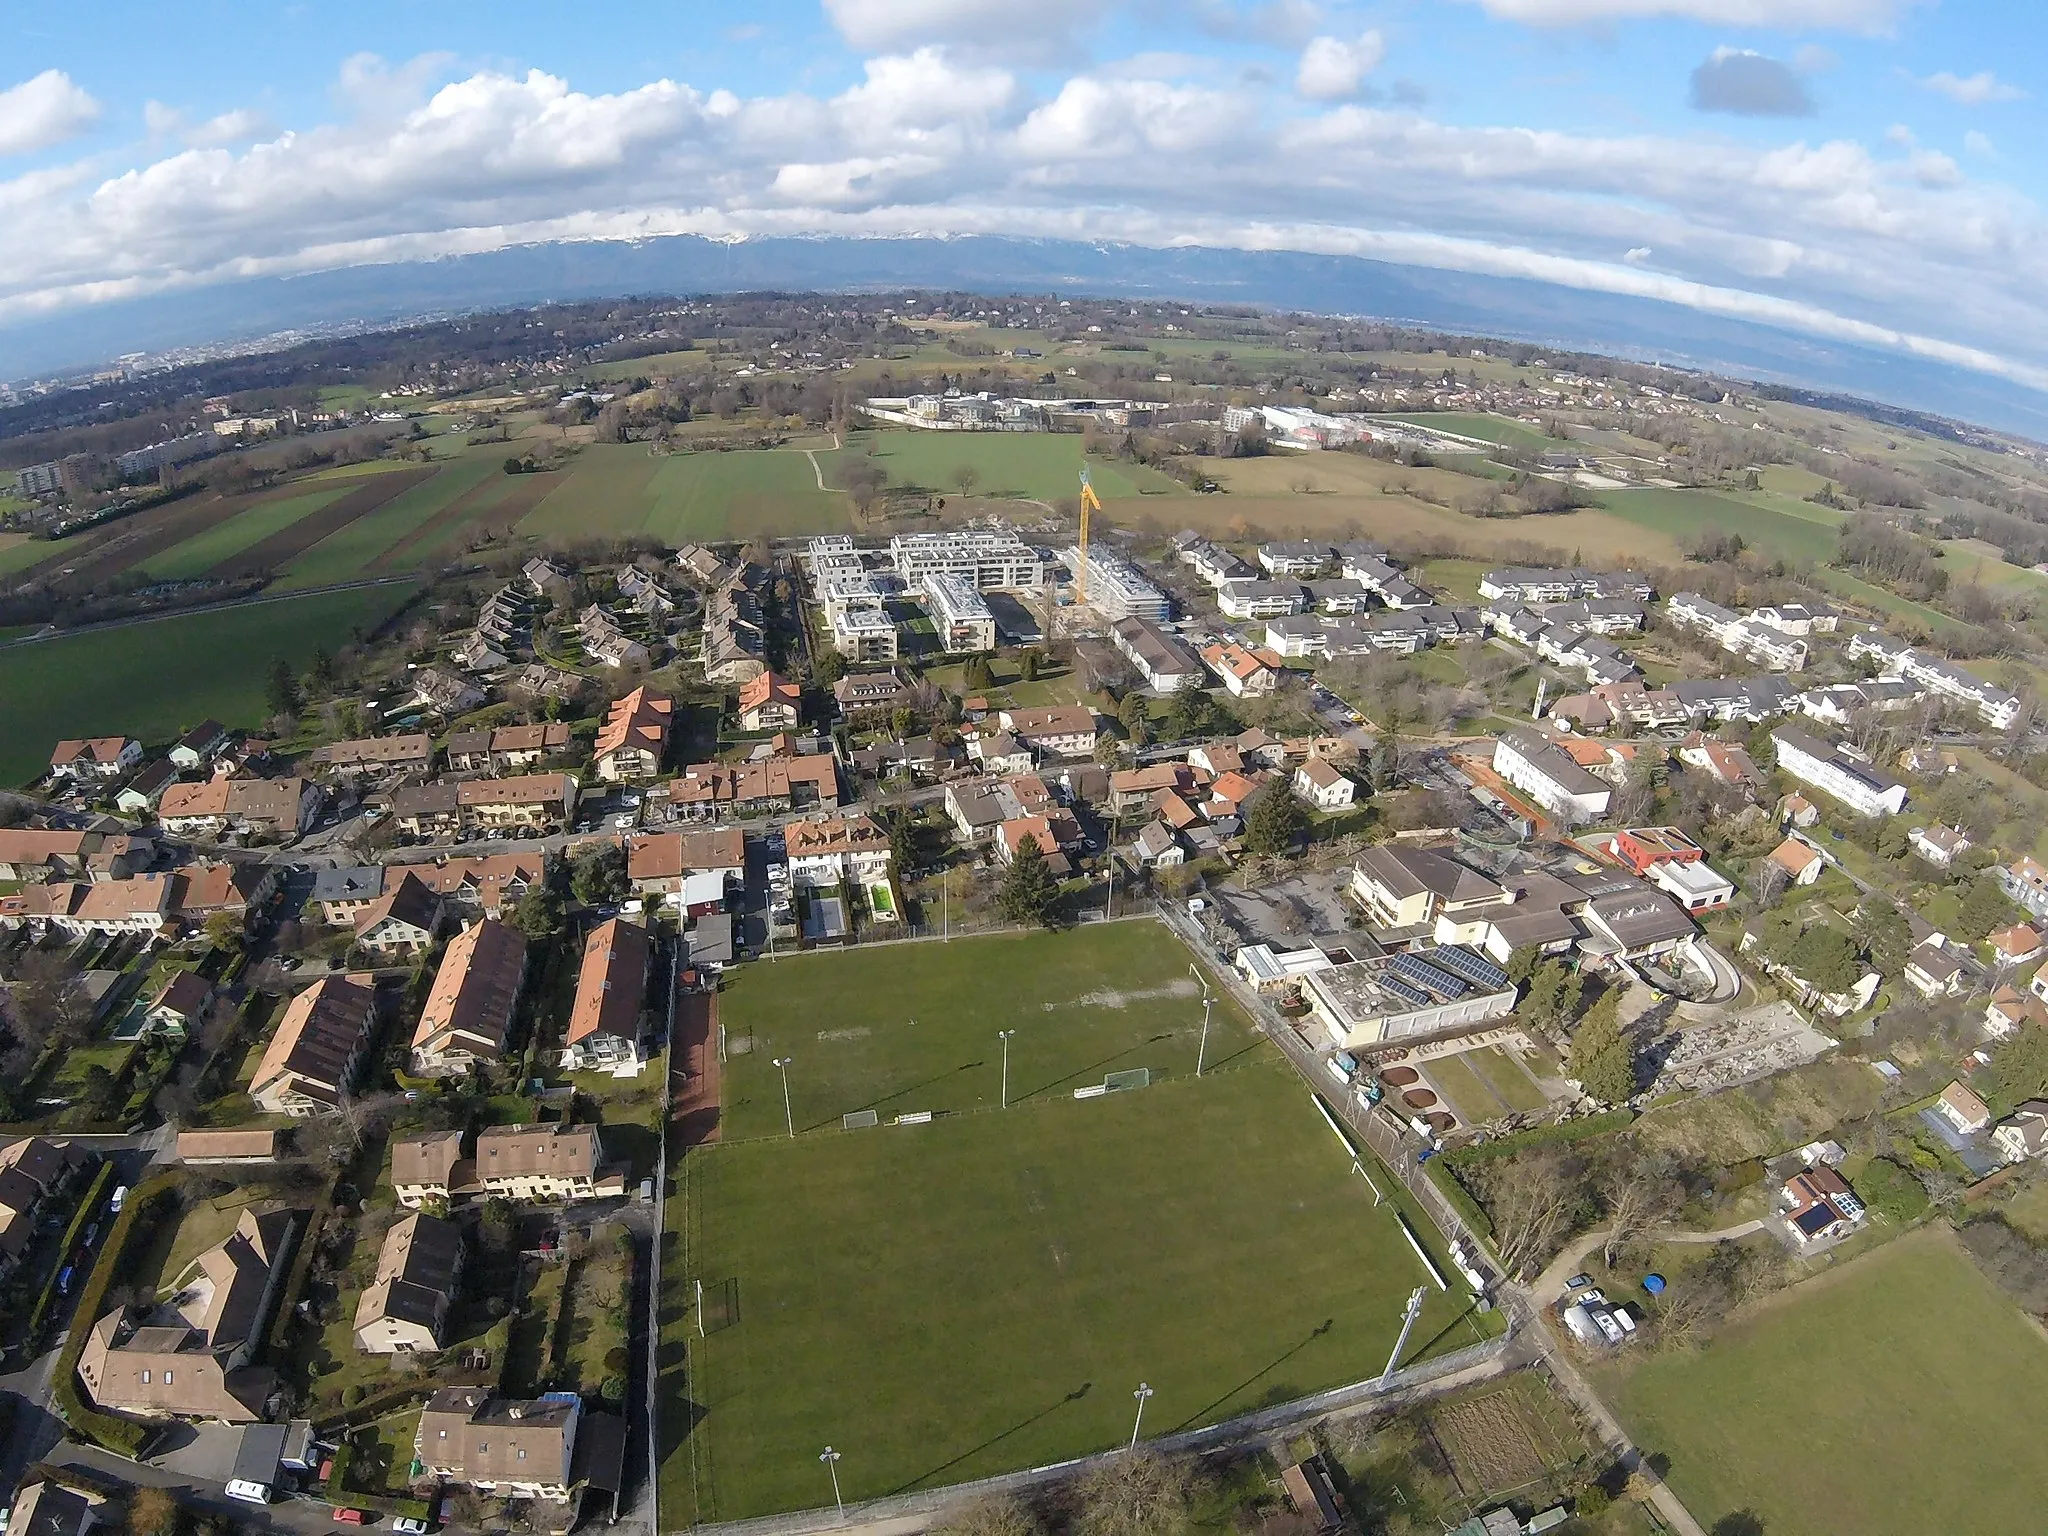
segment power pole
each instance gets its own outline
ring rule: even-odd
[[[1379,1383],[1380,1390],[1385,1390],[1389,1384],[1398,1362],[1420,1313],[1426,1293],[1424,1288],[1418,1287],[1412,1293],[1407,1303],[1403,1324],[1395,1345]]]

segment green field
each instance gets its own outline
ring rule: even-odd
[[[1498,416],[1475,412],[1421,412],[1395,415],[1388,418],[1463,436],[1538,453],[1563,450],[1570,446],[1567,442],[1552,438],[1536,428]]]
[[[664,1447],[663,1499],[678,1524],[818,1505],[830,1496],[816,1454],[831,1443],[849,1499],[939,1485],[1115,1446],[1129,1436],[1138,1382],[1157,1389],[1144,1418],[1149,1434],[1195,1426],[1377,1373],[1398,1333],[1400,1301],[1419,1283],[1430,1295],[1407,1359],[1467,1346],[1492,1332],[1458,1293],[1438,1293],[1393,1218],[1351,1169],[1295,1072],[1221,1008],[1211,1040],[1225,1065],[1196,1080],[1191,1059],[1200,1005],[1172,990],[1189,957],[1161,927],[1127,922],[1070,933],[918,944],[754,964],[733,978],[728,996],[725,1136],[747,1136],[687,1154],[669,1222],[685,1236],[664,1318],[662,1357],[673,1399],[686,1344],[697,1427]],[[1070,1089],[1133,1062],[1167,1074],[1144,1089],[1076,1102]],[[799,1137],[785,1136],[774,1052],[789,1055]],[[999,1028],[1014,1027],[1011,1109],[998,1110]],[[880,1104],[881,1127],[842,1132],[840,1105]],[[889,1116],[911,1109],[957,1110],[922,1126],[891,1127]],[[694,1281],[704,1281],[708,1335],[697,1337]]]
[[[0,534],[0,577],[8,576],[50,558],[58,552],[59,547],[55,542],[34,539],[22,534]]]
[[[373,629],[412,596],[413,585],[395,584],[149,621],[9,648],[0,657],[0,784],[29,783],[47,766],[51,745],[65,738],[119,733],[160,744],[208,715],[230,725],[255,726],[264,714],[265,675],[270,658],[281,656],[303,666],[317,645],[333,650],[349,642],[352,628]]]
[[[1598,493],[1597,501],[1609,511],[1643,527],[1663,532],[1684,544],[1703,534],[1740,534],[1748,547],[1766,558],[1824,566],[1835,554],[1842,514],[1826,508],[1777,500],[1775,506],[1701,490],[1638,489]]]
[[[905,429],[853,436],[843,454],[825,457],[827,484],[835,483],[834,466],[864,452],[869,442],[892,484],[950,495],[958,493],[955,471],[967,464],[980,474],[974,496],[1029,498],[1055,504],[1061,499],[1078,497],[1078,475],[1085,462],[1097,494],[1106,500],[1142,495],[1187,495],[1185,487],[1166,476],[1136,464],[1084,457],[1082,435],[1063,433],[946,432]]]
[[[263,502],[144,561],[140,569],[159,580],[176,580],[198,577],[233,556],[292,525],[338,499],[349,489],[346,483],[338,483],[315,490]]]
[[[473,452],[444,463],[436,475],[404,490],[377,509],[343,526],[293,559],[282,571],[282,585],[293,589],[349,581],[361,577],[380,556],[492,474],[502,475],[503,453]]]
[[[1670,1457],[1669,1482],[1703,1526],[1748,1510],[1764,1532],[1817,1536],[1906,1531],[1987,1532],[2034,1529],[2048,1475],[2048,1448],[2031,1413],[1996,1407],[2039,1402],[2048,1390],[2048,1346],[2013,1303],[1987,1281],[1943,1229],[1906,1236],[1775,1299],[1700,1350],[1663,1353],[1600,1372],[1603,1389],[1641,1449]]]
[[[810,459],[799,449],[707,451],[656,457],[642,444],[585,446],[570,460],[543,501],[520,523],[520,532],[561,541],[644,533],[671,544],[838,531],[847,527],[846,499],[840,492],[819,490]],[[819,454],[821,465],[832,461],[829,448]]]

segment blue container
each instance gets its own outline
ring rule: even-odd
[[[1666,1289],[1666,1279],[1660,1274],[1652,1273],[1645,1276],[1641,1286],[1647,1293],[1653,1296],[1659,1295]]]

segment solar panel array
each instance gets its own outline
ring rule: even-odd
[[[1428,994],[1390,973],[1382,973],[1377,979],[1379,987],[1419,1007],[1431,1006],[1436,1000]]]
[[[1473,985],[1491,991],[1507,990],[1511,984],[1509,976],[1490,962],[1461,947],[1449,946],[1430,951],[1429,963],[1459,976]]]
[[[1399,953],[1392,957],[1391,968],[1403,978],[1440,998],[1448,1000],[1460,997],[1470,989],[1462,979],[1437,968],[1413,954]]]

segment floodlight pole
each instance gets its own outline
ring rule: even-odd
[[[1418,1287],[1412,1293],[1407,1303],[1403,1324],[1395,1345],[1378,1385],[1381,1390],[1386,1389],[1421,1311],[1426,1292],[1424,1288]]]
[[[842,1455],[828,1445],[818,1458],[827,1466],[830,1473],[840,1523],[845,1523],[845,1510],[836,1473],[836,1465]]]
[[[699,1278],[695,1283],[695,1295],[700,1337],[706,1337],[704,1309],[704,1295],[702,1282]]]
[[[793,1114],[786,1068],[794,1058],[786,1057],[775,1057],[772,1064],[780,1070],[785,1100],[786,1124],[789,1137],[794,1139]]]
[[[1133,1395],[1137,1403],[1137,1408],[1132,1435],[1127,1450],[1134,1450],[1138,1441],[1145,1404],[1154,1391],[1147,1383],[1141,1382]]]
[[[998,1031],[1002,1047],[1001,1107],[1007,1109],[1008,1054],[1009,1050],[1009,1042],[1017,1031],[1013,1030]]]
[[[1207,979],[1192,963],[1189,968],[1191,973],[1203,988],[1204,1017],[1198,1049],[1197,1078],[1203,1075],[1206,1052],[1206,1038],[1209,1031],[1212,1003],[1212,996]]]

